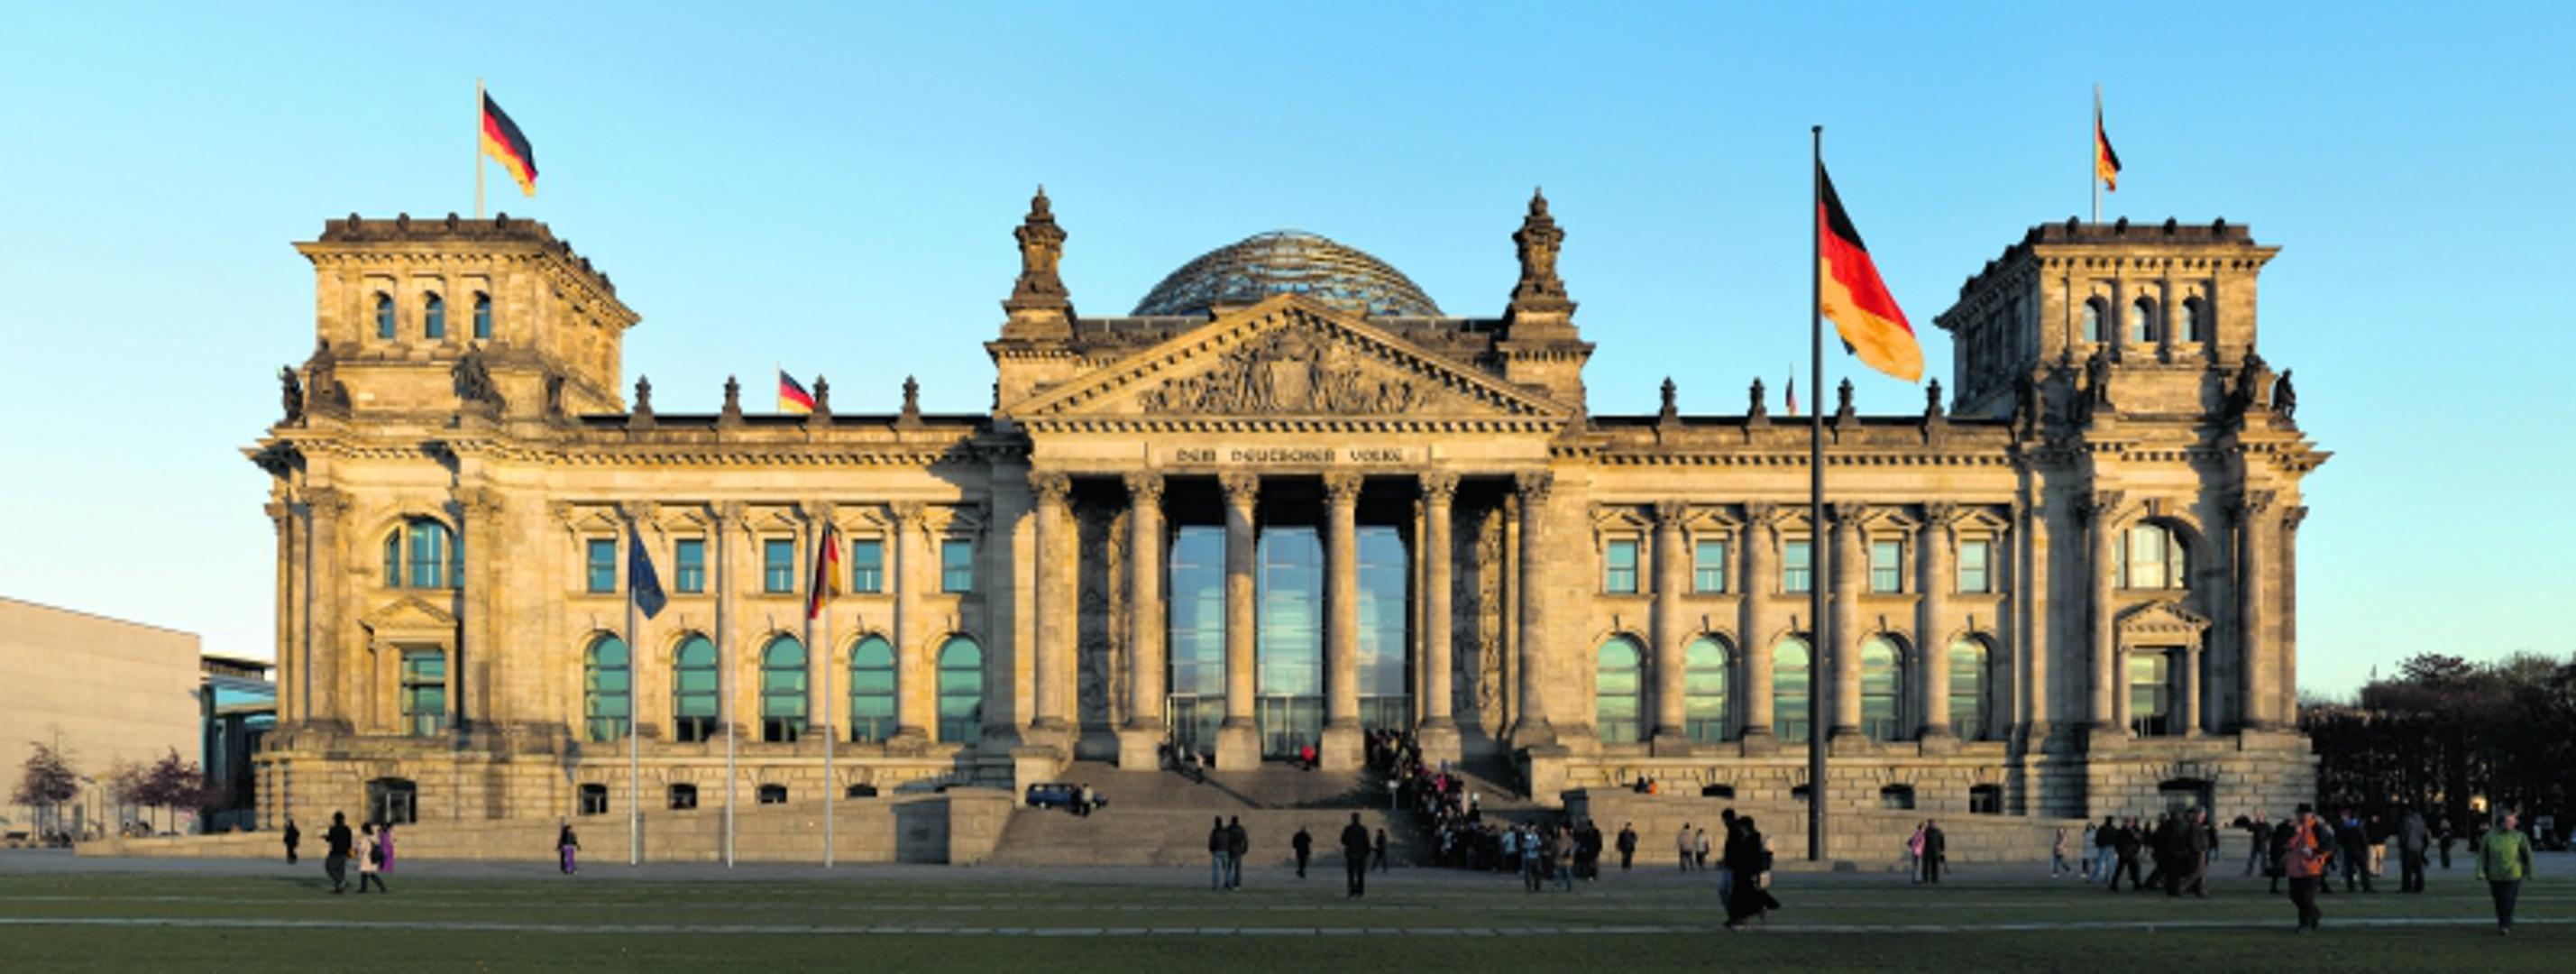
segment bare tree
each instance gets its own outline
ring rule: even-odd
[[[57,744],[34,740],[20,780],[13,794],[12,802],[36,809],[40,818],[39,831],[46,833],[60,831],[59,807],[78,796],[78,776],[67,755]]]

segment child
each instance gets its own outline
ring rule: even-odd
[[[390,894],[382,879],[380,871],[383,861],[383,849],[376,839],[376,826],[370,823],[362,827],[360,862],[360,883],[357,892],[363,895],[371,882],[378,891]]]

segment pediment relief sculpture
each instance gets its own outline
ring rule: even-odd
[[[2208,618],[2192,611],[2178,602],[2160,601],[2130,608],[2119,615],[2117,625],[2122,634],[2149,636],[2166,635],[2196,635],[2206,631],[2212,623]]]

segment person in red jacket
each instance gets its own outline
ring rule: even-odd
[[[2318,929],[2322,914],[2317,905],[2318,891],[2331,866],[2335,853],[2334,844],[2317,820],[2312,805],[2302,803],[2298,806],[2296,820],[2286,827],[2290,832],[2283,857],[2283,867],[2290,884],[2290,897],[2297,910],[2298,920],[2297,932],[2304,934]]]

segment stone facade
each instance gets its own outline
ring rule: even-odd
[[[1917,808],[2069,819],[2187,800],[2277,811],[2310,792],[2314,761],[2295,730],[2295,547],[2301,478],[2327,458],[2299,433],[2290,383],[2256,356],[2255,277],[2274,252],[2237,226],[2047,225],[1971,278],[1938,324],[1957,338],[1949,402],[1934,382],[1921,415],[1858,416],[1845,400],[1824,426],[1829,506],[1810,511],[1807,422],[1771,416],[1758,382],[1745,415],[1682,414],[1672,384],[1655,416],[1591,415],[1581,373],[1590,353],[1554,259],[1566,236],[1538,198],[1515,237],[1523,271],[1500,318],[1399,317],[1371,282],[1302,281],[1241,302],[1124,318],[1078,316],[1057,270],[1067,238],[1041,193],[1017,236],[1023,266],[994,341],[995,403],[989,413],[941,414],[835,412],[820,380],[813,415],[746,414],[733,387],[717,415],[656,414],[645,379],[622,397],[621,341],[638,319],[602,275],[542,226],[519,221],[334,220],[303,251],[317,267],[317,347],[284,374],[286,416],[247,452],[275,477],[281,727],[263,761],[263,808],[362,807],[398,787],[422,819],[513,820],[661,808],[685,785],[704,808],[781,788],[782,801],[1047,780],[1075,758],[1149,765],[1173,735],[1231,768],[1311,742],[1329,768],[1356,766],[1363,723],[1416,730],[1433,756],[1515,760],[1533,795],[1616,786],[1641,774],[1776,801],[1805,783],[1804,715],[1782,705],[1813,621],[1795,575],[1835,592],[1811,675],[1837,771],[1827,800],[1864,807],[1901,788]],[[1266,541],[1285,526],[1316,539],[1311,600],[1276,602]],[[650,553],[668,605],[629,623],[628,551]],[[827,537],[848,575],[809,620],[809,571]],[[1305,638],[1319,677],[1306,690],[1278,690],[1280,647]],[[1362,666],[1400,652],[1400,693],[1360,691]],[[1353,552],[1388,531],[1402,541],[1401,579]],[[1156,293],[1242,295],[1243,279],[1160,287]]]

